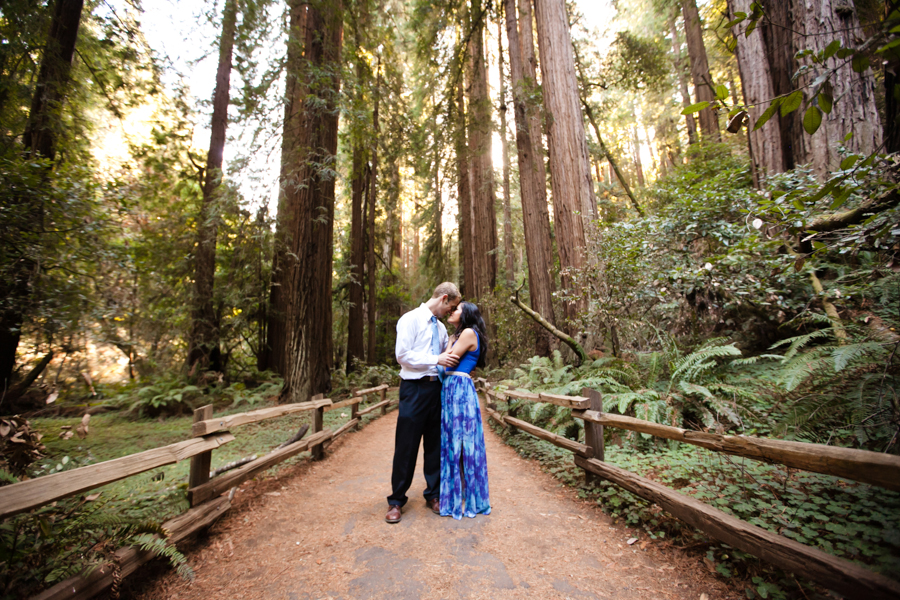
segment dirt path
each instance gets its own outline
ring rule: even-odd
[[[246,484],[236,495],[234,508],[187,554],[197,578],[190,584],[169,571],[141,585],[136,597],[144,600],[275,599],[279,600],[484,598],[494,600],[526,598],[699,600],[704,594],[711,600],[744,597],[714,578],[699,559],[643,541],[626,545],[633,532],[621,525],[615,526],[596,506],[579,501],[572,489],[563,487],[535,463],[521,458],[489,429],[485,432],[493,514],[460,521],[436,516],[427,509],[422,498],[421,452],[416,477],[400,524],[385,524],[396,411],[369,424],[363,431],[346,435],[331,448],[325,461],[285,469],[276,477]]]

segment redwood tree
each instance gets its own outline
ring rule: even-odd
[[[515,0],[505,0],[506,27],[509,44],[510,69],[513,94],[517,155],[518,160],[524,232],[527,242],[525,246],[528,269],[529,294],[532,308],[552,324],[556,324],[552,301],[553,281],[548,267],[552,264],[549,218],[546,193],[546,177],[541,153],[535,153],[535,143],[532,139],[528,113],[528,88],[526,82],[516,10]],[[549,332],[535,323],[536,345],[535,351],[541,355],[549,354],[551,347]]]
[[[510,177],[509,148],[507,132],[507,125],[506,82],[504,68],[504,60],[502,26],[502,22],[498,19],[498,66],[500,86],[500,129],[502,149],[503,187],[503,229],[505,262],[507,285],[512,288],[515,280],[516,268],[512,239],[512,225],[510,191]],[[502,14],[502,6],[498,8]]]
[[[585,263],[586,240],[585,235],[586,222],[594,212],[595,200],[591,178],[589,157],[581,109],[565,0],[538,0],[535,5],[544,105],[547,112],[549,153],[552,184],[555,228],[561,267],[564,271],[563,287],[576,294],[571,282],[571,271],[581,269]],[[571,319],[575,317],[581,303],[567,303],[566,316]]]
[[[491,155],[491,141],[492,125],[483,39],[487,12],[480,0],[472,0],[471,9],[472,28],[469,41],[469,69],[471,76],[469,87],[469,107],[470,117],[468,121],[469,149],[473,225],[474,260],[474,284],[469,291],[473,298],[482,298],[491,293],[496,284],[497,272],[497,262],[496,258],[497,238],[493,170]]]
[[[342,5],[340,1],[318,0],[303,2],[292,0],[290,19],[286,117],[284,124],[284,145],[288,146],[282,157],[282,190],[278,214],[283,246],[278,270],[273,276],[273,285],[281,288],[279,298],[284,330],[283,367],[285,382],[280,398],[285,402],[297,402],[329,390],[333,359],[332,318],[332,273],[334,198],[335,181],[333,177],[338,131],[337,98],[338,94],[342,35]]]
[[[687,45],[696,102],[711,102],[715,100],[703,36],[703,30],[695,0],[682,0],[682,7]],[[699,114],[700,128],[703,135],[707,140],[716,141],[720,139],[718,120],[715,112],[710,108],[702,110]]]
[[[197,241],[195,255],[195,285],[192,312],[192,325],[187,362],[188,369],[220,371],[224,370],[219,347],[219,319],[213,303],[218,218],[216,202],[220,188],[230,93],[230,76],[232,68],[232,57],[236,28],[236,0],[227,0],[223,9],[222,28],[219,43],[219,56],[211,122],[211,134],[206,167],[202,183],[202,204],[197,226]]]

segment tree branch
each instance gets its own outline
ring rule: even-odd
[[[587,360],[586,354],[581,345],[570,336],[554,326],[538,313],[533,310],[520,301],[518,297],[518,289],[515,295],[510,297],[510,301],[526,313],[536,322],[546,329],[552,334],[571,347],[578,357],[578,366]]]

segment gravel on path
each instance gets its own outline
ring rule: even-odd
[[[416,476],[400,524],[384,522],[390,483],[396,410],[355,432],[346,434],[329,449],[323,461],[290,466],[264,479],[247,482],[238,490],[232,509],[186,552],[197,578],[188,583],[169,570],[141,582],[133,593],[140,600],[172,600],[467,599],[615,599],[736,600],[745,596],[715,577],[698,557],[644,538],[622,525],[615,525],[596,505],[580,500],[573,489],[563,486],[533,461],[522,459],[489,428],[485,427],[492,514],[459,521],[433,514],[424,504],[421,451]],[[629,545],[631,537],[642,537]]]

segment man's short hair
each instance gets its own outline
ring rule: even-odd
[[[461,298],[461,295],[456,285],[451,282],[443,282],[436,287],[431,298],[438,298],[444,295],[448,295],[448,300],[457,300]]]

